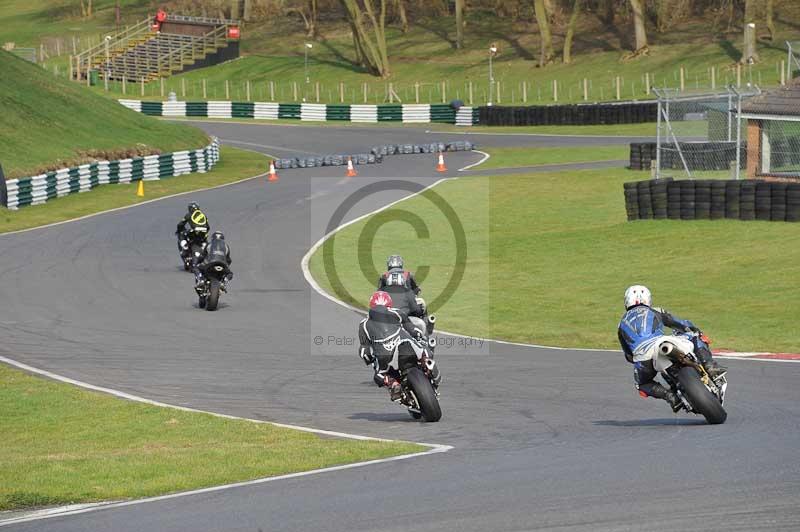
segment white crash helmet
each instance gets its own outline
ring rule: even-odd
[[[626,310],[627,310],[636,305],[644,304],[643,305],[651,306],[652,299],[650,290],[646,287],[642,285],[633,285],[626,289],[624,296],[624,305]]]

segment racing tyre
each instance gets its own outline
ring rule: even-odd
[[[409,413],[413,419],[418,420],[422,418],[422,414],[421,413],[410,410],[409,409]]]
[[[206,307],[206,302],[207,304],[206,297],[204,296],[199,296],[199,299],[198,304],[200,309],[202,309]]]
[[[217,309],[220,291],[220,282],[213,278],[210,282],[209,295],[206,304],[206,310],[210,311],[214,311]]]
[[[407,374],[407,381],[415,396],[421,412],[421,417],[428,422],[436,422],[440,420],[441,416],[441,409],[435,392],[429,380],[420,368],[414,367],[409,370]]]
[[[700,379],[699,373],[693,367],[684,367],[680,369],[678,379],[684,392],[695,411],[704,416],[709,424],[720,424],[724,423],[727,417],[727,413],[714,394],[707,389]]]

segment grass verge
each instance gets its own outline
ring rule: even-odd
[[[179,124],[162,122],[132,111],[115,102],[98,96],[78,85],[56,77],[37,66],[4,51],[0,53],[0,156],[6,178],[22,177],[83,163],[95,159],[113,160],[131,156],[200,148],[208,143],[207,135],[198,129]]]
[[[612,146],[593,146],[589,149],[575,149],[575,147],[507,148],[488,148],[480,150],[490,154],[490,158],[472,169],[479,170],[501,168],[515,168],[551,164],[620,160],[627,159],[629,151],[628,146],[622,145]]]
[[[73,503],[139,498],[404,454],[418,452],[425,448],[411,443],[346,440],[320,437],[314,434],[241,420],[226,419],[207,414],[187,412],[133,402],[28,375],[0,364],[0,431],[3,435],[3,444],[0,448],[0,511]]]
[[[449,299],[436,309],[442,329],[473,335],[558,346],[617,348],[616,327],[622,312],[622,295],[627,285],[641,283],[650,286],[656,303],[696,322],[715,340],[714,348],[797,352],[800,347],[792,315],[785,310],[796,307],[795,273],[800,257],[800,234],[794,224],[772,222],[708,221],[654,221],[626,222],[622,182],[646,178],[646,174],[622,169],[560,172],[494,177],[467,177],[444,183],[433,189],[457,213],[465,230],[467,251],[463,281]],[[374,276],[362,275],[359,260],[379,268],[384,257],[395,252],[403,254],[410,268],[430,267],[423,294],[430,303],[443,291],[454,270],[455,241],[448,221],[425,195],[403,202],[379,215],[386,218],[368,247],[358,240],[366,225],[381,222],[372,217],[344,229],[333,241],[331,263],[356,302],[363,306],[374,286]],[[432,233],[422,246],[413,227],[391,217],[398,208],[422,217]],[[311,271],[323,288],[332,291],[320,249],[311,259]]]
[[[160,180],[145,182],[145,198],[135,196],[138,183],[130,184],[102,185],[87,193],[70,195],[49,201],[45,204],[27,207],[14,211],[0,207],[0,233],[30,228],[71,219],[115,208],[132,205],[160,197],[230,183],[263,173],[269,160],[260,153],[222,146],[220,162],[208,173],[198,173]]]

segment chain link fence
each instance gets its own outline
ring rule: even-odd
[[[743,100],[761,93],[757,87],[738,89],[731,86],[717,91],[697,92],[683,92],[673,89],[653,89],[658,101],[657,135],[654,172],[656,178],[669,177],[685,179],[738,178],[741,169],[746,168],[746,140],[742,122],[737,119]]]

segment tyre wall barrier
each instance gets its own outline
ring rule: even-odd
[[[663,179],[623,183],[623,187],[628,221],[648,219],[705,220],[728,219],[800,222],[800,183],[756,180],[677,180]]]
[[[135,182],[141,180],[152,180],[198,172],[204,173],[212,168],[219,159],[219,141],[215,137],[206,148],[112,161],[97,161],[71,168],[62,169],[35,176],[10,180],[6,182],[8,193],[6,206],[11,209],[44,203],[51,199],[75,193],[87,192],[98,185]]]
[[[489,126],[526,126],[549,125],[596,125],[627,124],[653,122],[657,121],[657,102],[653,101],[637,102],[535,106],[516,107],[508,106],[488,106],[480,107],[478,123]]]
[[[355,165],[376,164],[382,163],[384,157],[390,155],[413,154],[435,154],[441,152],[471,151],[476,148],[475,144],[468,141],[457,141],[453,142],[440,142],[421,144],[380,145],[372,147],[369,152],[363,153],[341,154],[335,154],[316,156],[282,158],[273,160],[276,169],[308,168],[326,166],[341,166],[346,165],[349,158]]]
[[[287,119],[297,119],[305,121],[345,121],[371,123],[390,121],[406,123],[445,123],[463,126],[470,126],[477,123],[479,113],[478,108],[463,106],[457,110],[449,104],[341,105],[318,104],[314,103],[288,104],[269,102],[246,102],[212,101],[205,102],[169,101],[163,102],[120,99],[121,104],[133,110],[152,116],[179,117],[246,118],[262,120]]]
[[[2,166],[0,163],[0,205],[7,207],[8,202],[7,193],[7,187]]]
[[[679,142],[680,148],[689,170],[707,171],[726,170],[730,169],[730,162],[736,160],[736,143],[724,141],[703,141],[701,142]],[[630,143],[629,168],[636,170],[650,170],[652,161],[657,159],[657,144],[653,142],[646,143]],[[661,169],[668,169],[683,170],[684,166],[679,153],[672,142],[662,145],[661,162]],[[747,153],[746,143],[742,142],[740,168],[745,170]]]

